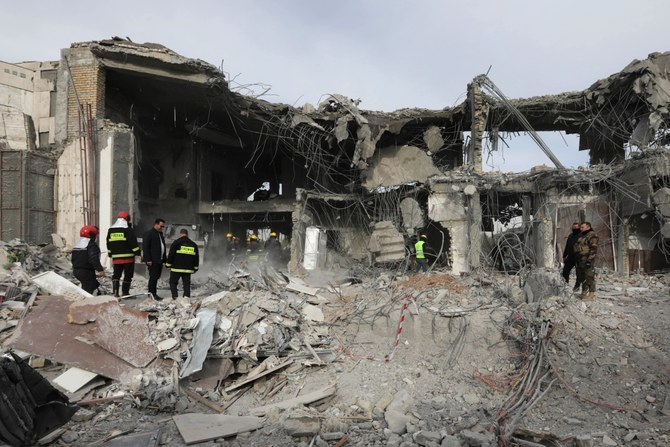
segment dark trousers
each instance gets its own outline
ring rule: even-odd
[[[123,273],[122,293],[124,296],[129,295],[130,291],[131,282],[134,275],[134,261],[133,263],[121,264],[113,264],[113,275],[112,280],[115,296],[118,292],[120,279]]]
[[[155,262],[149,267],[149,271],[148,292],[149,292],[155,295],[157,294],[157,283],[161,275],[162,271],[162,263]]]
[[[76,279],[80,281],[82,289],[91,294],[100,286],[99,282],[97,281],[96,274],[95,270],[85,269],[74,269],[73,273]]]
[[[186,297],[190,297],[191,275],[190,273],[175,272],[171,271],[169,281],[172,297],[173,298],[178,298],[178,283],[180,278],[182,279],[183,291],[184,291],[183,296]]]
[[[123,264],[113,264],[113,273],[112,280],[120,280],[123,273],[124,282],[131,282],[134,275],[134,261],[133,263]]]
[[[562,275],[566,282],[567,283],[569,283],[569,279],[571,270],[575,267],[576,263],[574,258],[572,258],[568,257],[564,262],[564,266],[563,268]]]
[[[429,268],[427,262],[428,261],[424,258],[418,258],[416,259],[417,265],[416,271],[423,270],[423,272],[428,272]]]

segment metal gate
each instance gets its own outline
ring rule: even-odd
[[[54,192],[54,180],[56,168],[56,163],[54,159],[31,151],[13,150],[1,150],[0,155],[0,239],[6,241],[17,238],[32,243],[50,243],[55,227]]]

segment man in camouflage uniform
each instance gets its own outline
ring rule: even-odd
[[[594,300],[596,287],[595,280],[595,272],[594,265],[598,247],[599,239],[596,233],[592,228],[590,222],[585,222],[580,225],[581,233],[574,247],[576,259],[576,268],[577,278],[576,289],[580,284],[582,288],[581,300]]]

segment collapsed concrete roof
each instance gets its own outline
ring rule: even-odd
[[[186,58],[156,43],[139,44],[118,39],[76,43],[64,51],[51,89],[57,93],[56,110],[49,128],[56,134],[55,144],[63,152],[58,161],[58,209],[87,209],[84,220],[102,224],[118,209],[132,209],[140,228],[147,227],[157,214],[173,222],[192,222],[212,233],[245,232],[269,228],[291,236],[295,261],[301,260],[306,226],[312,225],[339,234],[329,242],[335,250],[362,260],[361,247],[374,247],[373,259],[403,259],[402,243],[429,227],[443,240],[448,261],[454,271],[467,271],[481,264],[472,247],[486,259],[488,248],[480,247],[482,231],[489,231],[503,211],[523,203],[524,225],[537,247],[539,265],[554,263],[556,231],[562,219],[593,219],[616,231],[603,215],[605,207],[620,213],[619,220],[655,210],[668,176],[664,161],[669,98],[667,67],[670,53],[655,53],[578,92],[510,100],[485,76],[474,77],[464,103],[439,110],[407,109],[385,112],[363,110],[348,97],[332,93],[321,104],[298,107],[273,103],[234,90],[222,70],[201,60]],[[538,168],[527,174],[482,173],[482,156],[508,133],[529,132],[558,169]],[[589,150],[592,167],[586,170],[565,169],[550,148],[542,144],[539,131],[563,131],[580,135],[580,150]],[[66,236],[80,225],[81,216],[58,210],[58,231]],[[395,227],[394,243],[369,242],[376,225],[382,228]],[[616,236],[619,246],[606,256],[621,258],[617,270],[626,258],[626,236]],[[655,224],[643,231],[652,235],[666,222],[661,215]],[[85,189],[63,179],[84,175]],[[553,230],[539,230],[540,218],[551,220]],[[79,164],[81,149],[90,152],[90,163]],[[412,212],[403,211],[397,204],[410,203]],[[35,130],[41,134],[46,127],[41,120]],[[635,156],[626,158],[626,150],[632,148]],[[103,191],[102,199],[89,192]]]

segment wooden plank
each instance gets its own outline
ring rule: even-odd
[[[264,418],[249,416],[234,416],[218,414],[204,414],[193,413],[172,416],[179,431],[187,445],[203,442],[223,437],[233,436],[240,433],[247,432],[261,428],[264,422]]]
[[[290,399],[280,402],[259,407],[254,408],[249,411],[250,414],[257,416],[263,416],[269,412],[272,408],[287,409],[302,405],[307,405],[335,394],[337,389],[336,384],[332,384],[322,389]]]
[[[289,365],[293,363],[293,360],[287,360],[287,361],[261,373],[252,377],[250,377],[242,381],[225,388],[225,392],[229,392],[233,390],[241,387],[256,380],[272,373]]]
[[[202,396],[193,390],[187,387],[182,387],[181,390],[189,397],[204,405],[213,410],[219,413],[224,413],[225,409],[214,402]]]

